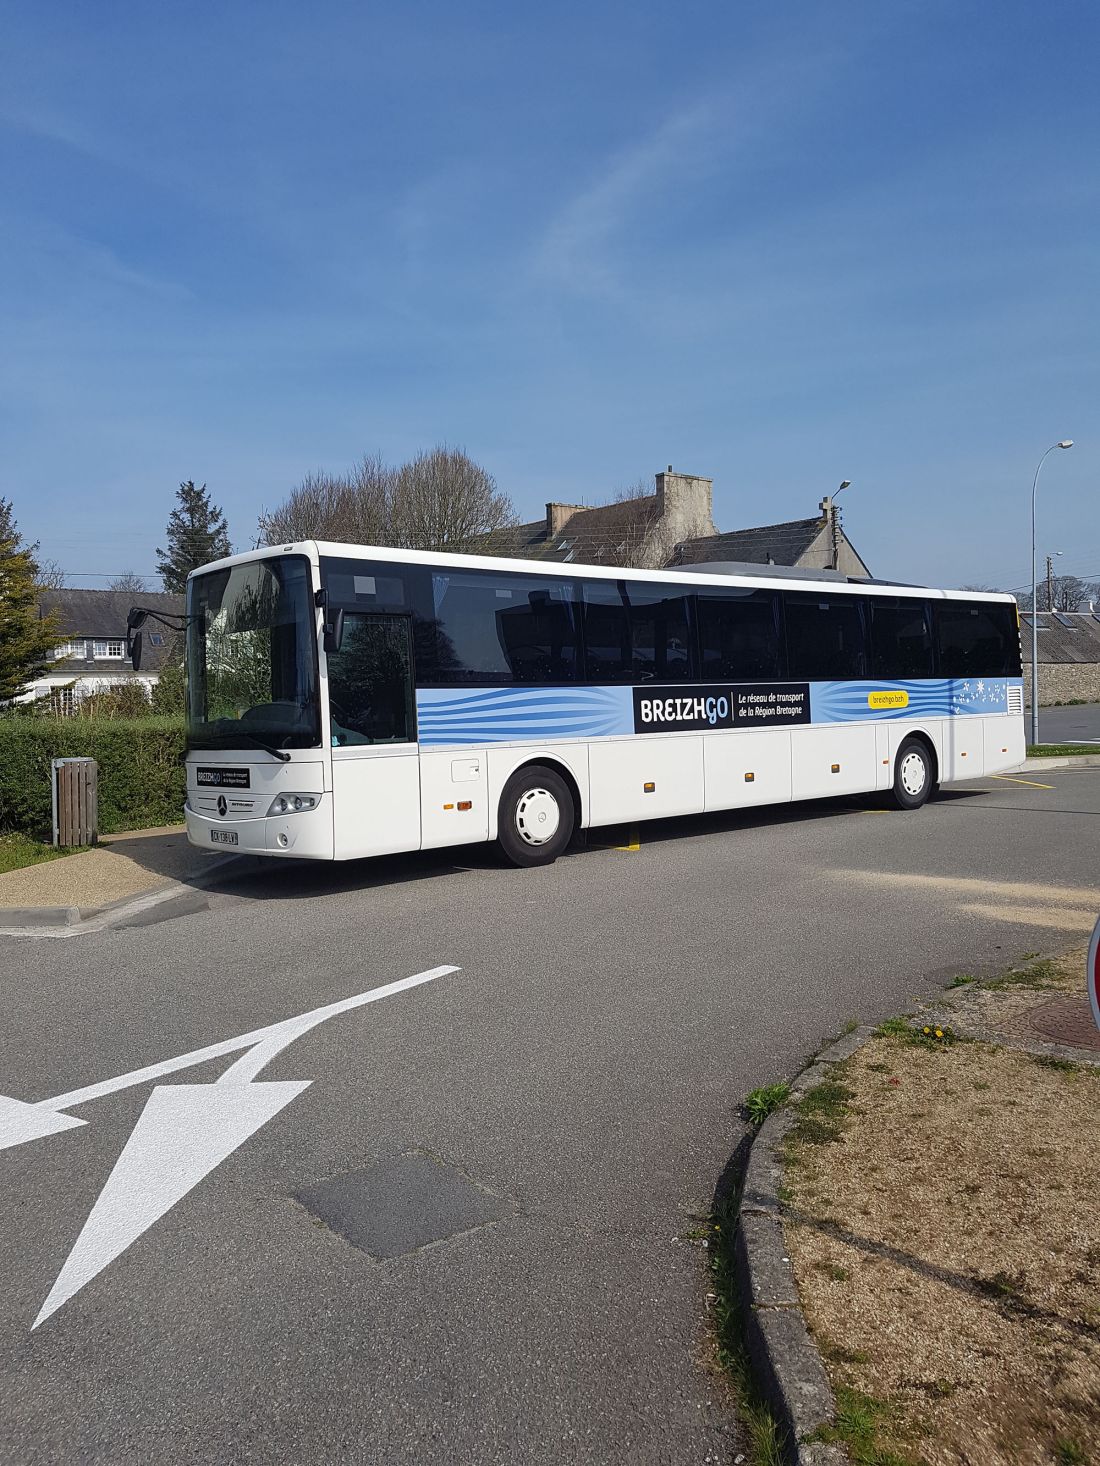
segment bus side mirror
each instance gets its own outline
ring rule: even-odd
[[[128,650],[130,658],[134,671],[140,670],[143,646],[143,633],[139,630],[135,630],[130,634]]]
[[[342,644],[344,627],[344,609],[339,608],[327,612],[323,624],[323,646],[326,654],[333,654],[339,652]]]

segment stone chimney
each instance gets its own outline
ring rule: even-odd
[[[712,516],[712,478],[674,472],[670,464],[665,472],[656,474],[656,491],[658,514],[663,536],[671,544],[690,539],[711,536],[717,533]]]
[[[559,536],[568,522],[581,506],[568,504],[554,503],[546,503],[546,533],[548,539],[554,539]]]

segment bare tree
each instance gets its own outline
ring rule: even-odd
[[[1078,577],[1070,575],[1053,577],[1053,610],[1063,613],[1077,611],[1087,604],[1092,590],[1088,583]]]
[[[112,591],[133,593],[138,594],[148,590],[145,578],[132,571],[127,571],[111,580],[107,588]]]
[[[397,470],[390,467],[377,455],[364,457],[348,475],[336,475],[320,472],[308,475],[280,507],[260,514],[257,544],[272,544],[310,538],[405,548],[433,549],[470,547],[478,536],[515,524],[516,514],[510,500],[498,490],[493,477],[461,451],[442,446],[421,454]]]
[[[357,543],[391,543],[388,537],[394,473],[378,455],[364,457],[348,475],[333,475],[323,471],[308,474],[283,503],[273,510],[260,513],[257,544],[274,544],[305,539],[318,539]]]
[[[396,472],[390,513],[394,545],[427,550],[464,549],[480,536],[514,526],[518,517],[509,497],[498,490],[494,477],[461,450],[441,445],[428,452],[422,452]]]
[[[36,585],[39,590],[54,591],[64,589],[66,585],[66,574],[55,559],[43,559],[38,562],[38,569],[36,579]]]

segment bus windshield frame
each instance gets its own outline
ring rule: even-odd
[[[187,748],[198,750],[266,747],[279,750],[321,747],[320,679],[311,561],[304,555],[283,555],[247,561],[190,577],[187,588]]]

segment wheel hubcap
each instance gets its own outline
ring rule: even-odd
[[[919,752],[912,751],[906,755],[901,764],[900,775],[902,787],[908,795],[913,796],[920,794],[924,787],[927,779],[927,770],[925,760]]]
[[[526,843],[539,847],[551,840],[558,830],[560,822],[560,808],[553,794],[542,788],[535,788],[525,792],[517,802],[515,821],[517,832]]]

